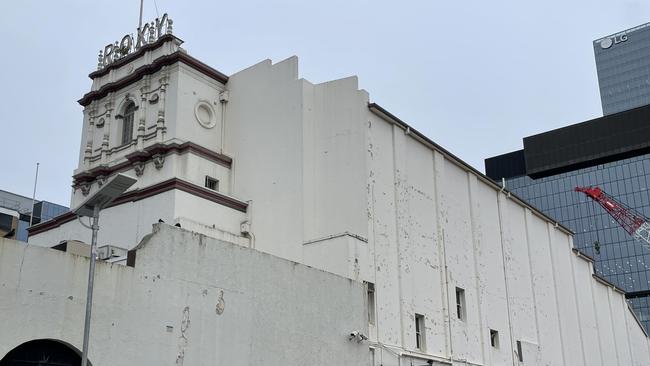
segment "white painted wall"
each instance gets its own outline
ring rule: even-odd
[[[223,120],[223,105],[219,100],[219,95],[225,88],[222,84],[211,79],[184,64],[180,64],[177,76],[178,81],[170,90],[174,107],[168,116],[170,120],[168,135],[186,141],[191,141],[214,151],[221,152],[223,147],[221,139]],[[211,105],[215,114],[215,126],[207,129],[197,122],[195,115],[195,108],[198,101],[203,101]]]
[[[532,212],[527,210],[527,218],[529,242],[528,248],[534,287],[535,310],[537,322],[539,345],[546,352],[540,352],[537,360],[539,364],[565,365],[565,354],[563,346],[566,335],[561,332],[562,318],[568,315],[559,312],[558,301],[558,288],[566,283],[557,273],[554,269],[550,248],[550,238],[557,231],[551,224],[535,218]],[[597,283],[590,278],[586,279],[582,278],[581,285],[606,290],[606,288]]]
[[[303,187],[304,233],[303,242],[337,233],[349,232],[367,238],[366,199],[362,193],[366,188],[365,152],[367,124],[364,120],[368,98],[367,92],[358,89],[358,81],[355,76],[314,85],[302,78],[302,123]]]
[[[291,58],[273,65],[267,60],[231,76],[227,86],[230,93],[230,100],[226,107],[226,120],[225,125],[226,137],[224,152],[233,158],[233,194],[252,200],[252,230],[256,238],[256,248],[292,260],[300,260],[300,245],[303,240],[302,169],[303,165],[302,142],[302,130],[301,83],[297,78],[297,58]]]
[[[394,352],[404,352],[435,360],[495,365],[516,362],[516,342],[522,342],[524,363],[577,365],[599,363],[611,354],[604,345],[593,353],[594,342],[598,345],[600,323],[607,327],[603,317],[595,315],[594,305],[599,301],[591,292],[592,287],[604,287],[593,281],[591,264],[573,254],[570,236],[517,201],[509,199],[481,177],[461,166],[455,159],[422,144],[399,127],[368,113],[366,140],[366,190],[368,226],[367,263],[359,262],[360,278],[349,264],[364,255],[352,254],[346,259],[343,255],[351,252],[340,238],[312,243],[303,247],[304,259],[308,264],[343,274],[347,268],[349,278],[359,278],[376,284],[378,320],[376,325],[370,327],[370,334],[377,347],[375,355],[384,357],[383,364],[398,364]],[[612,292],[618,301],[609,313],[618,336],[617,341],[629,349],[619,351],[618,364],[634,361],[628,355],[636,352],[641,362],[649,362],[647,339],[636,323],[634,345],[627,334],[629,325],[622,314],[630,314],[621,294]],[[415,349],[414,318],[416,313],[426,315],[426,350]],[[455,287],[465,288],[466,317],[460,321],[456,315]],[[499,348],[490,346],[489,329],[499,331]],[[258,209],[253,217],[262,215]],[[355,149],[348,149],[351,157]],[[596,306],[607,306],[608,301]]]
[[[169,191],[145,200],[127,203],[102,210],[99,219],[98,246],[109,245],[114,245],[121,248],[130,249],[136,246],[142,238],[151,232],[151,227],[161,219],[167,222],[172,222],[174,217],[174,206],[167,204],[174,199],[174,191]],[[40,246],[51,247],[65,240],[78,240],[90,244],[91,240],[91,230],[81,225],[78,221],[74,220],[63,224],[58,228],[35,235],[30,235],[28,244]],[[85,224],[89,224],[89,218],[83,218]]]
[[[252,199],[252,229],[257,239],[257,249],[295,260],[303,260],[300,244],[328,236],[347,232],[367,238],[367,228],[365,196],[358,193],[365,191],[365,136],[366,122],[362,119],[366,112],[367,93],[358,90],[356,77],[314,85],[298,77],[298,62],[295,56],[275,64],[267,60],[230,76],[227,87],[231,96],[226,108],[224,153],[233,157],[233,195]]]
[[[89,358],[92,365],[262,365],[369,365],[367,345],[348,341],[348,334],[356,329],[366,333],[364,290],[360,283],[249,249],[165,225],[159,225],[137,248],[135,268],[98,262],[97,266]],[[88,259],[49,249],[24,245],[12,240],[0,239],[0,321],[8,331],[0,332],[0,358],[19,344],[33,339],[50,338],[60,340],[81,350],[82,340]],[[216,311],[218,306],[224,306],[221,314]]]
[[[182,223],[187,218],[197,225],[192,226],[195,231],[214,235],[223,232],[238,237],[236,242],[250,244],[249,240],[240,236],[240,223],[246,220],[245,213],[224,206],[195,196],[179,190],[171,190],[148,198],[111,207],[101,211],[99,220],[100,230],[98,234],[98,246],[111,245],[126,249],[130,249],[134,247],[147,235],[151,233],[151,227],[161,219],[168,224]],[[91,230],[81,225],[78,221],[74,220],[63,224],[58,228],[35,235],[29,236],[29,244],[48,247],[54,246],[64,240],[78,240],[89,244],[91,240]],[[84,222],[88,225],[88,218],[83,218]]]
[[[630,312],[622,294],[611,290],[592,278],[593,269],[590,263],[572,252],[571,236],[505,194],[443,152],[429,148],[389,121],[370,115],[369,142],[369,204],[371,232],[368,245],[374,270],[363,279],[375,282],[377,287],[379,327],[375,340],[385,365],[398,364],[393,352],[422,353],[415,349],[414,313],[425,315],[427,323],[426,353],[431,359],[481,365],[517,364],[516,341],[522,342],[524,364],[560,365],[625,364],[650,362],[647,338]],[[465,289],[466,318],[460,321],[456,315],[455,287]],[[615,338],[616,357],[611,361],[612,348],[605,344],[599,345],[599,337]],[[499,348],[490,346],[489,328],[499,331]],[[595,288],[609,292],[607,299],[601,299],[593,292]],[[634,332],[628,332],[633,320]],[[394,363],[385,362],[393,356]],[[601,327],[609,332],[598,331]]]

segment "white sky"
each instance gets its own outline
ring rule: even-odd
[[[602,115],[592,45],[597,38],[650,21],[650,1],[425,1],[339,0],[189,1],[156,0],[159,13],[167,12],[174,21],[174,33],[185,41],[184,47],[193,56],[228,75],[268,58],[276,62],[296,54],[300,59],[300,76],[316,83],[358,74],[361,88],[368,90],[373,100],[483,172],[483,158],[522,148],[522,137]],[[87,74],[96,68],[98,50],[128,33],[136,33],[139,0],[89,1],[4,0],[0,18],[1,49],[0,54],[0,168],[0,188],[31,197],[36,161],[41,162],[37,198],[68,205],[72,171],[77,165],[82,119],[81,107],[75,102],[91,87]],[[156,18],[154,0],[145,0],[145,21]]]

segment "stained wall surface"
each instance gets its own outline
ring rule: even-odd
[[[351,331],[367,332],[363,286],[357,282],[240,246],[217,240],[159,223],[137,249],[135,268],[98,262],[95,283],[94,302],[89,356],[92,365],[217,365],[365,365],[369,363],[367,345],[347,340]],[[28,246],[12,240],[0,239],[0,320],[5,331],[0,332],[0,359],[13,348],[29,340],[46,338],[58,340],[81,350],[88,262],[87,258],[36,246]]]
[[[593,262],[573,249],[571,234],[534,210],[525,203],[500,191],[498,186],[435,145],[424,140],[390,118],[371,111],[368,115],[369,125],[368,163],[370,228],[368,246],[373,266],[361,266],[372,270],[360,277],[375,284],[378,307],[377,351],[383,355],[383,365],[398,365],[397,358],[390,351],[397,349],[415,358],[462,364],[493,365],[517,363],[520,355],[524,364],[551,365],[633,364],[642,365],[650,362],[647,337],[625,301],[623,294],[613,286],[593,278]],[[424,315],[426,327],[424,346],[416,347],[415,313]],[[498,346],[491,345],[490,330],[498,331]],[[464,300],[457,302],[456,289],[463,289]]]

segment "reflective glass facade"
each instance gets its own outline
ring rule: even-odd
[[[632,208],[646,217],[650,217],[650,153],[630,158],[533,180],[528,175],[506,179],[507,188],[575,232],[574,247],[595,258],[595,271],[627,292],[650,291],[650,251],[636,241],[615,222],[603,208],[583,194],[573,190],[577,186],[598,186],[616,199]],[[646,329],[650,329],[650,297],[641,297],[628,300],[635,309]]]
[[[47,221],[53,218],[69,211],[69,208],[61,205],[56,204],[46,201],[41,201],[36,204],[34,208],[34,215],[39,218],[39,222]]]
[[[0,207],[6,208],[18,212],[20,215],[16,231],[15,239],[26,242],[28,238],[27,228],[29,227],[33,203],[33,223],[36,224],[46,221],[69,211],[70,208],[47,201],[38,201],[32,202],[31,198],[5,191],[0,190]]]
[[[602,38],[593,42],[594,51],[598,76],[603,114],[607,115],[634,108],[650,103],[650,23],[649,23]]]
[[[29,226],[29,221],[20,220],[19,222],[18,220],[18,226],[16,234],[16,240],[27,242],[28,238],[28,234],[27,229]]]
[[[645,297],[635,298],[626,300],[630,303],[644,325],[645,328],[648,329],[649,322],[648,321],[648,314],[650,314],[650,297]]]

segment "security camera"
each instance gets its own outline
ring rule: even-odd
[[[359,343],[360,343],[363,341],[368,339],[368,337],[358,331],[354,331],[350,333],[348,338],[350,341],[355,340]]]
[[[354,331],[350,333],[348,338],[349,338],[350,341],[354,339],[357,339],[359,337],[359,333],[358,331]]]

